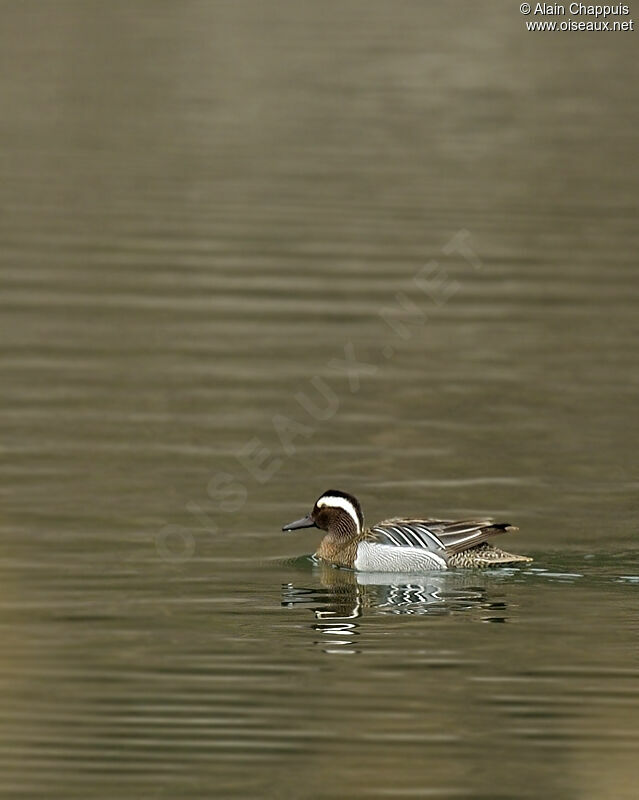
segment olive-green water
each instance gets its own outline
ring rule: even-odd
[[[638,69],[636,33],[528,33],[516,2],[260,2],[35,0],[1,3],[0,46],[0,626],[0,795],[4,798],[412,798],[600,800],[637,797],[639,732],[639,382]],[[518,524],[509,548],[536,557],[526,569],[439,574],[394,581],[313,566],[316,533],[281,534],[281,525],[304,514],[327,487],[357,494],[370,522],[392,515],[493,516]]]

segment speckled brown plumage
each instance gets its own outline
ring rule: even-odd
[[[316,553],[317,557],[335,565],[352,568],[357,554],[357,548],[363,537],[348,538],[328,533],[323,539]]]
[[[483,543],[469,549],[454,554],[449,557],[448,564],[449,568],[484,568],[494,566],[505,566],[520,563],[531,562],[533,559],[529,557],[506,552],[487,543]]]

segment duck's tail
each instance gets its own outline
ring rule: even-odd
[[[448,563],[449,567],[479,567],[502,566],[521,564],[533,561],[532,557],[509,553],[486,543],[483,543],[469,549],[456,553],[449,558]]]
[[[483,543],[487,538],[507,532],[514,532],[519,529],[507,522],[501,523],[495,523],[491,520],[470,520],[448,524],[439,534],[448,554],[455,554],[465,551]]]

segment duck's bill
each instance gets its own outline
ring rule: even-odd
[[[315,523],[310,514],[296,521],[290,523],[282,527],[282,531],[291,531],[304,528],[315,527]]]

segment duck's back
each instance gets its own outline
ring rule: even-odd
[[[480,567],[509,564],[532,560],[526,557],[507,553],[485,542],[489,537],[518,529],[507,523],[496,523],[488,519],[454,521],[450,520],[439,520],[394,518],[380,522],[368,531],[364,540],[359,545],[354,568],[364,571],[395,571],[445,569],[449,567]]]

